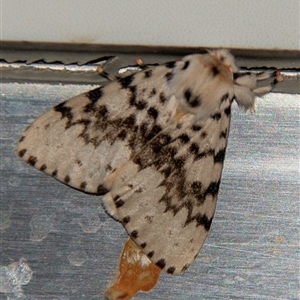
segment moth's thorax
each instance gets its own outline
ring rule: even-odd
[[[226,99],[232,99],[234,95],[233,82],[233,74],[231,70],[236,68],[235,66],[226,63],[228,60],[214,54],[209,53],[205,55],[193,55],[187,56],[177,63],[173,73],[174,75],[170,81],[170,86],[171,92],[176,98],[179,103],[179,111],[195,114],[198,119],[206,119],[220,110],[221,103]]]

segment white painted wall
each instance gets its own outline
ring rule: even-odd
[[[76,43],[92,43],[124,45],[175,46],[217,47],[263,49],[284,49],[295,50],[299,49],[299,0],[177,0],[57,0],[1,0],[1,39],[7,41],[26,41]]]

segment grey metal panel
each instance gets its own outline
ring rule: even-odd
[[[271,94],[258,101],[257,114],[245,114],[234,107],[229,143],[216,214],[209,237],[200,254],[192,266],[181,276],[162,275],[156,288],[148,294],[138,294],[137,299],[299,299],[299,130],[298,126],[300,95]],[[61,101],[93,87],[84,85],[66,85],[1,83],[1,210],[0,273],[3,291],[13,290],[15,294],[0,294],[0,299],[17,299],[21,294],[17,284],[3,285],[8,265],[23,258],[34,272],[28,284],[22,286],[25,299],[37,300],[56,299],[102,299],[103,292],[113,280],[117,267],[118,258],[127,237],[121,225],[110,218],[101,207],[101,197],[88,195],[68,187],[25,164],[15,153],[16,142],[23,129],[40,114]]]

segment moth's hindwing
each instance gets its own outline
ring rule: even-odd
[[[230,105],[229,100],[224,103],[224,109],[220,113],[220,118],[212,118],[204,122],[190,124],[179,129],[169,128],[156,136],[145,146],[141,152],[135,154],[125,165],[107,178],[113,182],[109,193],[104,196],[104,201],[109,210],[116,218],[122,222],[131,238],[136,242],[156,265],[164,269],[169,273],[179,273],[185,270],[193,261],[199,252],[210,228],[215,209],[225,153],[228,134],[230,117]]]

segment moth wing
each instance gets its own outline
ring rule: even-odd
[[[104,203],[116,218],[122,222],[131,238],[137,243],[152,262],[169,273],[176,274],[185,271],[198,254],[207,236],[215,210],[230,124],[230,98],[222,103],[220,114],[203,122],[191,123],[188,116],[182,119],[181,129],[170,128],[159,134],[146,145],[142,152],[135,154],[134,158],[120,169],[118,173],[123,175],[111,174],[113,182],[110,192],[104,196]]]
[[[124,165],[131,157],[134,151],[139,151],[142,142],[134,137],[140,132],[143,118],[148,115],[147,110],[157,99],[158,95],[149,86],[148,82],[144,83],[143,78],[150,72],[151,68],[149,70],[135,74],[113,82],[104,87],[100,87],[86,93],[79,95],[56,106],[36,119],[23,133],[19,140],[17,148],[18,154],[28,163],[38,169],[75,188],[92,193],[105,193],[109,189],[104,184],[104,179],[112,172]],[[155,82],[151,83],[160,89],[162,78],[168,68],[164,66],[153,67]],[[147,86],[147,101],[136,98],[137,94],[141,94]]]

